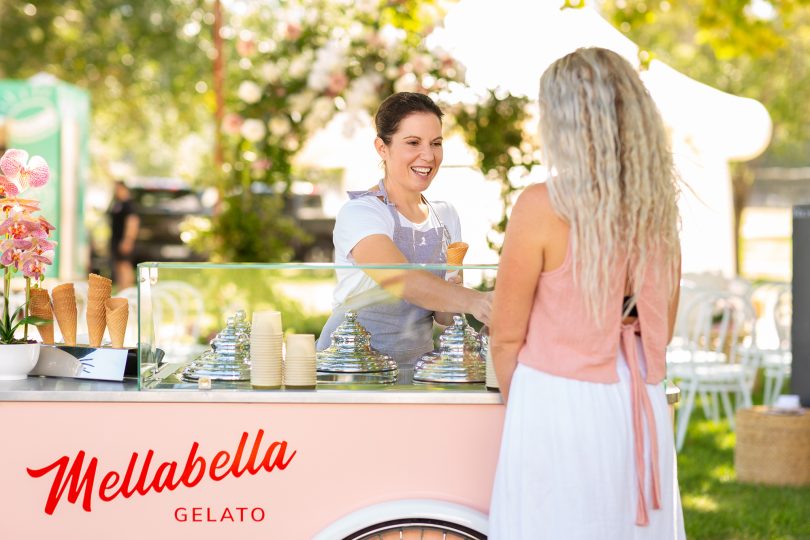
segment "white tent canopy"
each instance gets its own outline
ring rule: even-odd
[[[680,199],[684,272],[713,272],[732,276],[735,266],[732,190],[728,164],[729,160],[749,160],[760,154],[770,142],[771,123],[769,114],[759,102],[725,93],[687,77],[659,61],[653,60],[642,76],[671,133],[675,163],[686,186]],[[599,46],[613,50],[638,66],[639,48],[590,8],[560,10],[560,0],[501,0],[497,3],[481,0],[462,0],[449,11],[444,28],[431,37],[435,45],[446,49],[467,66],[467,81],[473,88],[482,89],[499,87],[511,93],[536,99],[539,88],[539,77],[554,60],[580,47]]]
[[[613,50],[638,66],[639,47],[590,8],[560,10],[560,0],[501,0],[496,4],[486,0],[463,0],[446,15],[445,27],[431,36],[431,42],[446,49],[467,66],[467,81],[473,88],[482,89],[501,87],[514,95],[523,95],[535,99],[538,94],[540,74],[555,60],[581,47],[598,46]],[[741,160],[751,159],[763,151],[770,139],[770,118],[764,107],[757,101],[727,94],[687,77],[659,61],[653,60],[642,76],[669,127],[683,137],[691,137],[700,148],[721,151],[728,159]]]
[[[641,74],[671,133],[676,165],[684,184],[680,206],[682,220],[683,272],[713,272],[731,276],[734,270],[733,206],[728,161],[753,159],[763,151],[770,140],[771,118],[760,102],[727,94],[692,79],[656,60]],[[443,27],[430,36],[430,45],[448,50],[467,67],[467,83],[480,93],[493,87],[537,100],[540,74],[556,59],[580,47],[598,46],[617,51],[637,66],[639,48],[590,8],[559,10],[560,0],[463,0],[451,8]],[[497,186],[467,168],[473,156],[460,140],[452,139],[447,142],[443,170],[428,192],[430,198],[451,200],[460,211],[465,237],[471,245],[467,260],[474,262],[497,262],[497,255],[486,248],[486,233],[500,216]],[[298,163],[346,169],[346,189],[366,188],[381,176],[373,146],[374,131],[369,117],[360,122],[365,125],[348,138],[341,130],[347,119],[342,113],[309,141],[297,158]]]

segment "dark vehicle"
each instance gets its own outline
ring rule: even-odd
[[[294,182],[291,191],[283,195],[285,213],[294,219],[302,231],[306,233],[309,238],[309,242],[298,242],[294,244],[293,260],[301,262],[332,262],[334,249],[332,236],[335,223],[335,217],[325,214],[322,195],[311,184],[303,182]],[[273,189],[266,184],[256,182],[251,186],[251,190],[254,194],[270,196],[274,193]]]
[[[333,232],[336,218],[325,215],[321,195],[316,193],[308,194],[293,194],[289,196],[287,208],[289,213],[296,219],[303,231],[307,233],[311,239],[310,243],[296,247],[293,260],[311,262],[332,262],[334,249],[333,244]]]
[[[156,178],[134,179],[129,185],[132,198],[137,213],[140,218],[140,227],[134,250],[133,257],[135,264],[146,261],[169,262],[207,261],[209,256],[193,251],[181,238],[180,224],[187,218],[193,216],[211,216],[211,209],[204,205],[201,193],[193,189],[183,182],[175,179]]]

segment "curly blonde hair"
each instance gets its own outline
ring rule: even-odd
[[[654,250],[672,270],[665,281],[671,292],[676,278],[675,262],[679,256],[677,197],[679,192],[666,132],[658,110],[634,67],[617,53],[601,48],[582,48],[554,62],[542,75],[540,83],[540,134],[545,162],[552,174],[548,187],[553,207],[570,225],[575,278],[584,292],[590,314],[598,323],[607,306],[609,287],[616,262],[626,256],[628,263],[628,280],[634,293],[640,290],[651,254]]]

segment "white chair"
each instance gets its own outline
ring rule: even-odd
[[[734,409],[729,395],[735,393],[737,406],[751,407],[751,394],[759,359],[754,347],[756,317],[748,297],[726,292],[702,292],[684,305],[684,316],[689,325],[684,331],[685,342],[678,348],[667,351],[668,377],[680,380],[682,398],[678,413],[676,433],[676,447],[679,451],[684,443],[686,432],[696,397],[700,395],[707,416],[719,421],[718,395],[732,429],[734,428]]]
[[[791,350],[792,293],[790,284],[784,283],[766,283],[757,287],[753,294],[754,300],[762,313],[757,322],[757,346],[760,352],[764,378],[764,390],[763,401],[765,405],[772,405],[778,397],[785,381],[791,374],[792,355]]]
[[[146,313],[142,314],[143,324],[141,328],[142,334],[141,339],[150,341],[165,352],[167,361],[182,361],[203,349],[198,343],[204,316],[204,305],[201,294],[195,287],[184,282],[176,281],[166,281],[152,285],[148,292],[150,296],[146,306],[151,312],[151,325],[147,324]],[[137,341],[138,292],[136,286],[119,292],[116,296],[129,298],[134,314],[130,312],[131,322],[128,326],[128,336],[131,331]]]

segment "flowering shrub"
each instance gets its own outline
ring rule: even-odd
[[[43,324],[51,321],[28,316],[28,304],[32,279],[37,287],[42,280],[46,265],[52,264],[55,243],[47,238],[55,228],[45,218],[33,215],[40,210],[38,200],[19,198],[20,194],[30,187],[40,187],[46,184],[50,176],[49,168],[45,160],[38,156],[30,158],[25,150],[9,149],[0,159],[0,233],[0,266],[3,272],[3,311],[0,323],[0,344],[27,342],[28,324]],[[11,277],[18,272],[22,273],[25,279],[26,302],[12,313],[10,309],[10,299]],[[23,340],[15,340],[14,333],[20,325],[24,326]]]
[[[224,202],[208,227],[191,227],[197,249],[214,253],[217,260],[242,261],[285,261],[293,254],[291,246],[305,242],[285,210],[281,196],[277,202],[267,201],[267,194],[282,194],[293,181],[292,160],[309,138],[338,112],[348,113],[347,130],[360,123],[360,112],[373,112],[385,97],[400,90],[428,93],[446,110],[446,130],[462,129],[468,142],[479,152],[481,169],[489,178],[498,178],[504,185],[503,196],[506,203],[513,189],[506,174],[513,165],[528,169],[534,163],[530,141],[523,131],[527,101],[498,93],[481,96],[465,91],[465,69],[448,52],[428,45],[429,37],[444,14],[445,0],[273,0],[271,9],[263,2],[240,2],[227,12],[227,21],[218,34],[224,39],[226,52],[227,112],[218,128],[223,136],[223,169],[215,171]],[[214,42],[200,38],[200,47],[214,55]],[[253,194],[257,182],[269,186],[260,190],[263,196]],[[457,102],[460,95],[465,95],[464,103]],[[260,210],[261,216],[247,216]],[[449,96],[453,103],[442,102]]]
[[[210,233],[213,243],[205,246],[224,259],[234,261],[282,261],[291,257],[293,245],[306,241],[285,212],[282,196],[277,204],[267,201],[269,193],[282,195],[293,181],[291,162],[306,140],[340,111],[360,119],[356,113],[373,111],[384,98],[396,91],[417,91],[437,95],[463,80],[464,69],[442,50],[428,50],[425,40],[443,13],[437,0],[312,0],[308,1],[280,0],[271,10],[261,3],[244,2],[229,14],[229,20],[221,30],[227,49],[228,112],[219,127],[225,143],[220,185],[224,203],[221,212],[214,216]],[[251,192],[257,182],[268,186],[260,197]],[[245,218],[261,207],[261,217]]]

